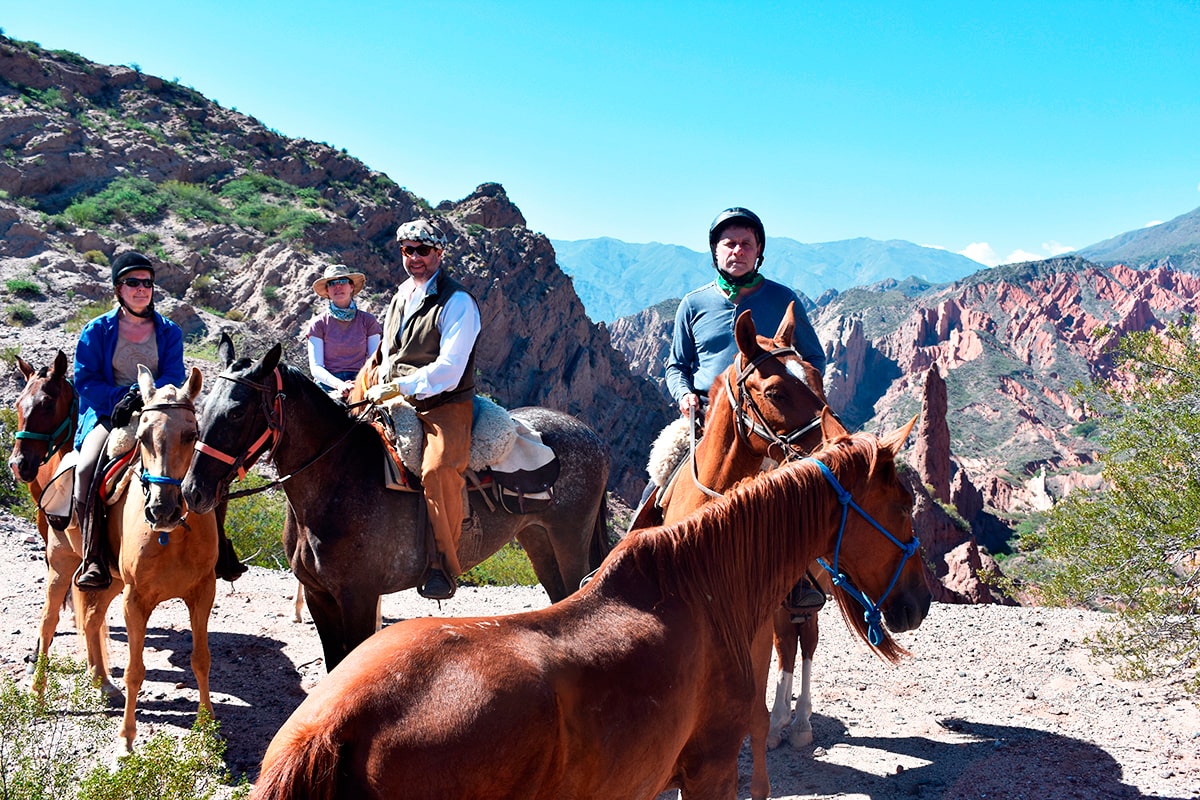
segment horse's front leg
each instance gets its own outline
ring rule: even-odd
[[[204,582],[194,591],[191,599],[187,601],[193,640],[191,663],[199,694],[199,706],[212,714],[212,708],[209,689],[209,675],[211,663],[211,653],[208,638],[208,625],[215,596],[215,578]]]
[[[128,664],[125,674],[125,682],[126,694],[123,717],[118,736],[122,743],[126,753],[132,752],[134,740],[136,736],[136,722],[135,715],[138,695],[146,674],[143,651],[150,610],[132,585],[125,595],[124,605],[124,615],[129,653]]]
[[[752,759],[751,800],[766,800],[770,793],[770,783],[766,765],[767,739],[770,724],[769,713],[765,703],[765,696],[770,666],[772,627],[764,624],[755,635],[751,650],[753,689],[750,714],[750,740]],[[729,796],[736,790],[736,760],[734,774],[734,785]],[[685,791],[682,796],[686,799],[691,796]],[[712,797],[725,797],[715,793]]]
[[[796,706],[796,722],[793,726],[789,739],[793,748],[805,748],[813,742],[813,733],[811,725],[812,704],[811,695],[811,678],[815,652],[819,639],[818,613],[813,613],[806,622],[799,625],[799,638],[802,657],[801,668],[801,690]]]
[[[84,640],[88,672],[91,683],[98,688],[109,701],[120,701],[122,692],[111,682],[108,658],[106,613],[113,599],[121,592],[123,585],[119,580],[115,579],[108,589],[97,591],[83,591],[72,585],[72,602],[74,606],[76,627]],[[73,576],[67,575],[67,581],[71,580]]]
[[[45,603],[42,612],[37,651],[38,658],[47,654],[55,636],[60,617],[61,609],[70,593],[72,577],[81,562],[81,558],[70,546],[65,534],[52,530],[46,543],[45,552],[47,572]],[[33,688],[39,695],[44,688],[44,680],[37,679]]]
[[[775,648],[778,658],[779,673],[770,716],[770,728],[767,740],[767,749],[774,749],[779,746],[785,735],[787,726],[793,721],[792,698],[795,662],[797,651],[797,626],[792,623],[790,611],[781,605],[777,607],[772,616]]]

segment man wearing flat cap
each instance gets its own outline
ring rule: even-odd
[[[387,311],[380,348],[375,355],[378,383],[367,390],[366,398],[376,403],[401,395],[416,409],[426,435],[420,475],[436,547],[418,587],[421,596],[444,600],[454,595],[460,568],[457,552],[464,514],[463,501],[464,473],[468,465],[473,404],[475,347],[481,324],[477,303],[464,287],[447,274],[442,262],[446,239],[428,220],[417,219],[399,226],[396,237],[401,247],[403,265],[410,277],[400,286]]]

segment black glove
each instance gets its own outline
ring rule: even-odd
[[[124,427],[131,421],[133,414],[141,410],[144,405],[139,386],[135,383],[116,404],[110,418],[114,429]]]

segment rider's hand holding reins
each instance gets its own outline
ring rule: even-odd
[[[391,381],[374,385],[368,388],[365,393],[365,398],[369,401],[376,404],[400,395],[401,391],[397,382]]]

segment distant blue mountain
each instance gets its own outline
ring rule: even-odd
[[[1200,271],[1200,207],[1164,223],[1124,233],[1104,241],[1079,250],[1078,254],[1091,261],[1103,264],[1121,263],[1135,267],[1151,264],[1161,259],[1170,259],[1177,268],[1189,271]]]
[[[627,243],[610,237],[581,240],[551,240],[560,266],[571,278],[591,320],[608,322],[640,311],[665,299],[676,298],[714,278],[710,254],[676,245]],[[802,243],[792,239],[767,237],[763,274],[813,299],[830,289],[841,291],[886,280],[916,277],[934,284],[949,283],[984,268],[982,264],[958,254],[899,240],[882,241],[864,238],[813,244]]]

